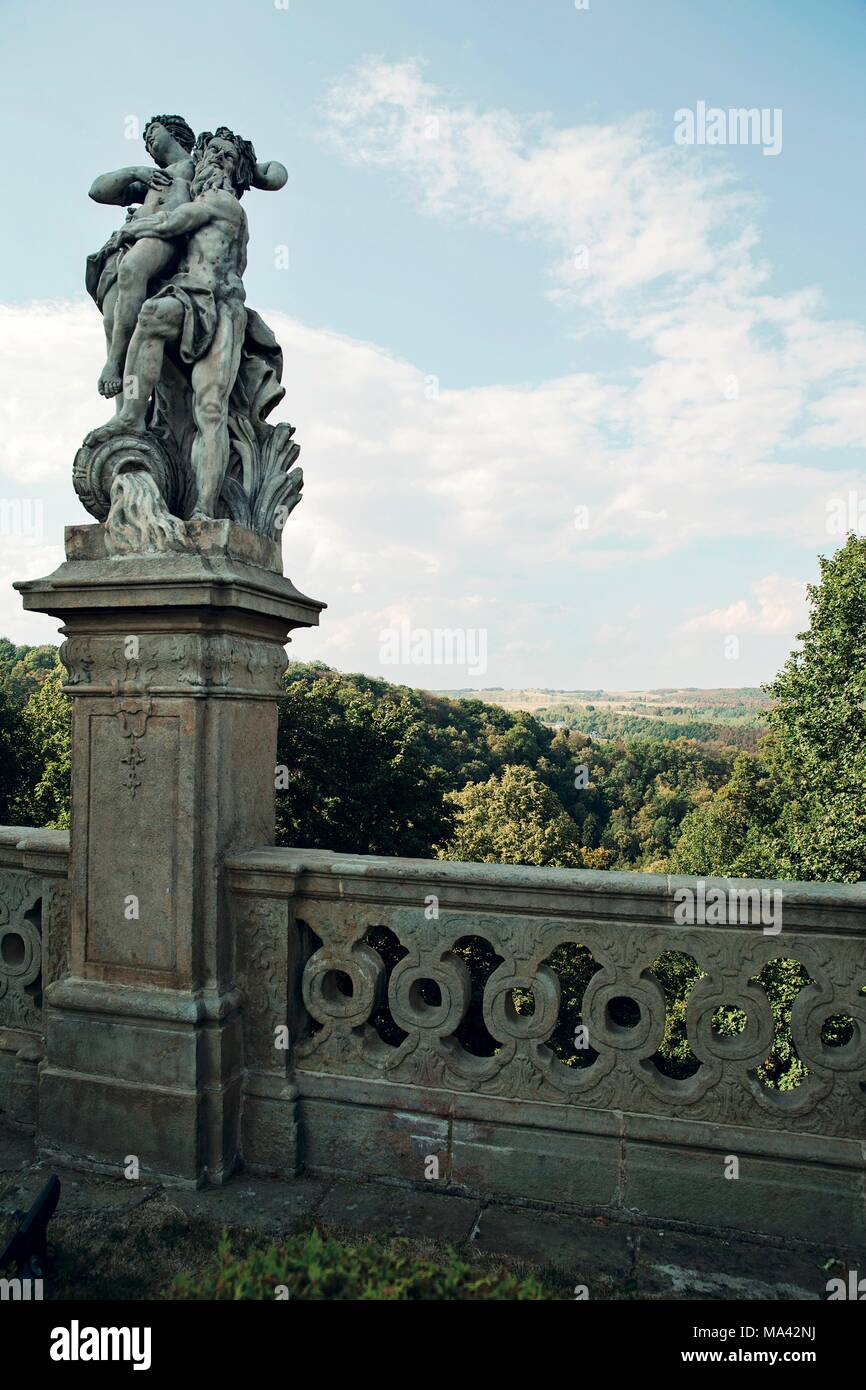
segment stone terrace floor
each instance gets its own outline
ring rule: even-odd
[[[51,1173],[57,1173],[63,1183],[58,1211],[49,1228],[49,1242],[68,1254],[83,1239],[92,1262],[94,1250],[110,1251],[116,1268],[123,1259],[127,1235],[132,1260],[142,1213],[146,1211],[152,1241],[159,1241],[160,1221],[217,1232],[223,1227],[260,1231],[264,1242],[318,1225],[342,1236],[358,1233],[409,1236],[412,1240],[448,1243],[470,1260],[485,1255],[505,1257],[519,1266],[540,1265],[588,1287],[590,1299],[822,1299],[827,1279],[846,1267],[829,1249],[783,1247],[761,1238],[736,1235],[720,1240],[686,1229],[668,1230],[584,1216],[569,1216],[426,1190],[410,1190],[373,1181],[362,1182],[307,1176],[288,1182],[240,1174],[225,1186],[194,1190],[92,1175],[36,1159],[31,1135],[0,1126],[0,1243],[4,1243],[14,1213],[25,1211]],[[104,1282],[95,1277],[92,1297],[107,1298]]]

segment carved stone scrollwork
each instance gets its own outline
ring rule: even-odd
[[[39,1031],[41,1027],[42,968],[42,901],[44,890],[42,880],[32,875],[3,869],[0,873],[0,1025],[12,1028]]]
[[[69,972],[69,961],[71,913],[71,894],[68,881],[62,880],[46,885],[47,895],[47,906],[43,913],[45,936],[43,943],[43,983],[47,985],[64,978]]]
[[[447,1037],[456,1031],[467,1009],[471,993],[471,982],[465,961],[446,952],[439,961],[431,960],[423,963],[408,956],[395,968],[390,981],[389,1000],[393,1017],[399,1026],[409,1032],[416,1030],[434,1037]],[[421,986],[426,982],[432,983],[438,991],[440,1000],[438,1004],[425,1002]]]
[[[506,1097],[540,1099],[754,1126],[853,1135],[862,1133],[866,1066],[866,961],[860,941],[841,942],[833,953],[818,939],[791,935],[783,941],[753,931],[588,925],[577,933],[562,921],[523,917],[450,913],[431,923],[420,910],[402,908],[378,914],[350,902],[341,910],[322,904],[312,926],[325,944],[306,964],[303,992],[310,1014],[323,1026],[298,1049],[303,1070],[342,1070],[346,1075],[387,1074],[391,1079]],[[797,960],[811,979],[795,998],[791,1025],[793,1044],[809,1071],[790,1091],[773,1090],[762,1079],[762,1069],[774,1046],[776,1020],[760,975],[767,963],[779,958]],[[547,960],[563,943],[587,949],[598,966],[584,990],[580,1011],[594,1053],[586,1066],[562,1061],[550,1045],[562,1013],[561,980]],[[696,1063],[692,1075],[670,1076],[658,1063],[670,1017],[664,991],[652,968],[665,951],[690,956],[696,967],[686,1006],[686,1034]],[[470,938],[486,942],[499,959],[483,986],[481,1008],[484,1025],[493,1042],[490,1056],[473,1055],[460,1040],[474,997],[471,980],[457,943]],[[388,978],[387,1005],[403,1040],[386,1046],[369,1020],[380,1006],[387,970],[381,955],[360,940],[373,923],[387,923],[405,952]],[[841,1015],[851,1020],[849,1040],[830,1047],[821,1037],[827,1020]],[[737,1033],[716,1027],[718,1010],[742,1012],[745,1021]]]
[[[529,1040],[544,1041],[551,1035],[558,1017],[561,993],[559,979],[553,971],[542,965],[535,970],[515,968],[506,962],[492,974],[485,990],[484,1001],[484,1019],[492,1037],[520,1042]],[[514,990],[533,994],[535,1005],[533,1013],[526,1015],[518,1014],[514,1002]]]
[[[59,649],[59,657],[68,674],[67,685],[90,684],[95,658],[89,638],[68,638]]]
[[[834,999],[832,992],[823,990],[819,985],[813,984],[801,991],[794,1004],[792,1015],[792,1036],[799,1055],[813,1069],[826,1069],[832,1073],[859,1073],[866,1076],[866,997],[850,988]],[[827,1020],[834,1015],[843,1014],[852,1020],[851,1038],[846,1042],[832,1048],[822,1041],[822,1031]]]
[[[629,972],[625,975],[606,970],[594,976],[587,988],[583,1004],[583,1012],[596,1050],[612,1049],[621,1053],[637,1052],[642,1056],[650,1055],[657,1051],[664,1035],[665,1019],[665,1001],[663,991],[654,976],[648,971],[636,978]],[[618,999],[630,1000],[639,1007],[640,1016],[637,1023],[629,1027],[617,1023],[612,1015],[611,1004]]]
[[[721,1061],[741,1061],[756,1068],[771,1050],[774,1036],[774,1022],[769,1002],[764,991],[754,980],[748,980],[739,985],[707,977],[698,981],[689,998],[688,1011],[688,1038],[697,1056],[715,1058]],[[724,1006],[739,1008],[746,1016],[746,1025],[740,1033],[722,1036],[713,1026],[713,1016]]]
[[[277,1030],[288,1025],[287,937],[288,933],[288,905],[285,901],[242,899],[242,909],[237,913],[239,981],[246,997],[245,1022],[245,1053],[247,1064],[265,1071],[285,1071],[289,1047],[277,1047]]]
[[[338,1023],[355,1029],[367,1020],[381,994],[384,980],[384,965],[378,953],[368,946],[356,942],[347,953],[325,945],[317,951],[307,964],[303,978],[303,999],[308,1011],[330,1034]]]
[[[147,757],[141,746],[146,736],[148,720],[152,712],[152,702],[148,701],[123,700],[119,704],[117,716],[121,726],[125,750],[120,760],[124,787],[134,800],[137,790],[143,785],[139,770],[147,761]]]
[[[146,695],[151,692],[187,694],[191,691],[253,694],[271,698],[282,694],[282,677],[287,664],[285,648],[278,642],[242,637],[229,633],[140,633],[68,638],[59,653],[68,673],[66,687],[80,694]]]

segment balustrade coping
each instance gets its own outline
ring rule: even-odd
[[[38,849],[61,854],[69,852],[69,829],[49,829],[19,826],[0,826],[0,846],[22,849]]]
[[[236,888],[241,889],[243,877],[250,874],[297,879],[298,875],[385,882],[430,881],[470,888],[474,886],[549,892],[579,889],[582,895],[607,897],[672,898],[678,889],[693,889],[697,883],[726,891],[782,891],[787,907],[864,912],[862,930],[866,933],[866,880],[854,884],[644,873],[637,871],[592,870],[339,853],[325,850],[267,847],[228,855],[225,864]],[[11,866],[9,851],[62,858],[69,853],[69,831],[21,826],[0,826],[0,860]],[[286,887],[297,891],[294,882]]]
[[[16,826],[0,826],[0,869],[21,870],[46,874],[51,877],[66,877],[69,848],[69,831]]]
[[[782,891],[787,907],[830,909],[863,913],[862,929],[866,934],[866,880],[855,884],[641,873],[637,871],[592,870],[349,854],[313,849],[265,848],[228,856],[225,863],[235,887],[241,888],[244,875],[282,876],[294,880],[303,875],[391,882],[434,881],[455,886],[490,886],[500,889],[522,889],[545,892],[580,889],[583,895],[613,897],[672,898],[678,889],[694,889],[697,883],[727,891]]]

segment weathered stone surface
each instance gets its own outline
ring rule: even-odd
[[[788,1240],[744,1239],[733,1232],[726,1235],[658,1228],[635,1220],[610,1221],[467,1200],[442,1189],[397,1189],[392,1182],[324,1180],[305,1176],[290,1182],[267,1180],[241,1172],[229,1185],[197,1189],[175,1188],[164,1195],[151,1183],[71,1169],[57,1165],[62,1184],[61,1210],[68,1239],[74,1243],[77,1219],[105,1224],[107,1239],[115,1241],[117,1226],[143,1202],[210,1223],[216,1233],[224,1226],[260,1232],[263,1240],[278,1239],[315,1225],[340,1231],[427,1238],[455,1246],[465,1259],[489,1255],[560,1270],[568,1278],[562,1297],[573,1298],[571,1284],[587,1286],[591,1303],[609,1297],[642,1299],[807,1300],[825,1297],[828,1272],[862,1267],[858,1251],[849,1254],[824,1242],[813,1246]],[[0,1125],[0,1223],[28,1206],[45,1181],[46,1167],[35,1159],[32,1140],[23,1132]]]
[[[98,176],[89,192],[96,202],[129,207],[126,221],[88,261],[86,286],[103,315],[108,354],[97,385],[101,395],[118,400],[115,418],[88,433],[74,460],[73,484],[85,508],[106,526],[102,543],[110,556],[154,556],[197,549],[196,523],[226,515],[264,537],[277,540],[289,514],[299,501],[304,477],[294,464],[300,450],[287,423],[270,426],[265,419],[282,397],[282,354],[268,327],[246,304],[242,278],[246,267],[248,226],[240,200],[250,187],[275,191],[284,186],[288,173],[277,161],[258,162],[252,144],[224,126],[197,136],[180,115],[159,115],[147,122],[143,142],[155,166],[132,166]]]
[[[481,1253],[507,1255],[554,1266],[573,1275],[587,1286],[590,1298],[604,1296],[608,1289],[593,1285],[597,1275],[622,1283],[631,1277],[635,1266],[636,1237],[630,1226],[602,1218],[555,1214],[491,1204],[481,1211],[472,1242]]]
[[[250,564],[282,574],[281,546],[279,541],[255,532],[228,519],[210,521],[188,521],[185,528],[190,551],[198,555],[219,559],[225,557],[243,563]],[[85,525],[77,524],[65,528],[66,555],[69,560],[108,560],[110,556],[106,546],[105,527],[98,524]]]
[[[358,1105],[354,1108],[349,1125],[344,1106],[323,1100],[302,1099],[301,1106],[304,1165],[312,1171],[319,1173],[355,1173],[370,1177],[398,1179],[408,1183],[425,1183],[425,1163],[429,1156],[438,1157],[442,1166],[447,1162],[448,1140],[448,1120],[400,1110],[390,1110]],[[447,1177],[447,1169],[442,1168],[442,1176]]]
[[[45,987],[65,970],[69,926],[68,867],[68,833],[0,827],[0,1113],[19,1125],[34,1127],[37,1114],[37,1067],[43,1055],[43,998]]]
[[[866,1213],[863,1166],[846,1170],[822,1165],[801,1165],[795,1160],[774,1160],[744,1157],[739,1161],[739,1178],[725,1178],[725,1152],[689,1151],[625,1144],[625,1206],[640,1213],[675,1214],[678,1220],[723,1230],[760,1233],[815,1242],[838,1240],[848,1246],[866,1247]]]
[[[306,599],[278,571],[253,563],[271,557],[268,542],[226,522],[196,523],[201,553],[105,559],[93,528],[77,528],[69,538],[68,559],[54,575],[22,585],[26,606],[62,617],[66,639],[62,652],[73,702],[73,822],[69,870],[71,928],[46,993],[46,1060],[40,1075],[40,1138],[44,1148],[111,1171],[133,1154],[144,1172],[179,1182],[223,1181],[239,1162],[243,1039],[235,939],[221,868],[226,854],[273,839],[277,702],[289,631],[316,623],[321,605]]]
[[[220,1187],[208,1187],[196,1190],[183,1189],[171,1195],[180,1209],[195,1217],[211,1221],[216,1225],[240,1223],[271,1238],[284,1238],[297,1231],[308,1230],[319,1220],[320,1207],[331,1186],[326,1182],[308,1177],[291,1182],[277,1182],[250,1175],[246,1168],[230,1183]]]
[[[779,1299],[813,1300],[826,1298],[827,1265],[834,1252],[831,1246],[799,1246],[788,1240],[783,1249],[768,1243],[733,1239],[708,1241],[706,1237],[672,1230],[660,1231],[647,1228],[635,1232],[637,1291],[640,1296],[737,1299],[768,1298],[768,1290]]]
[[[866,981],[866,893],[863,886],[783,884],[784,932],[766,932],[747,922],[680,926],[673,913],[677,894],[691,879],[335,855],[319,851],[259,850],[228,860],[230,891],[250,922],[257,902],[271,915],[282,891],[292,920],[322,943],[290,962],[285,990],[278,980],[272,992],[288,1000],[299,973],[309,1028],[293,1035],[290,1069],[300,1095],[302,1154],[314,1170],[418,1184],[425,1156],[434,1158],[450,1190],[615,1219],[853,1244],[865,1239],[863,1134],[866,1129],[866,1032],[861,987]],[[756,975],[777,957],[798,960],[811,978],[793,1007],[792,1038],[810,1074],[790,1092],[768,1091],[758,1071],[772,1045],[774,1020]],[[594,1056],[585,1067],[565,1067],[547,1045],[560,1014],[559,983],[547,960],[567,942],[586,947],[597,966],[580,1004]],[[690,954],[701,972],[688,1000],[688,1039],[699,1065],[693,1075],[677,1080],[659,1071],[655,1058],[666,1027],[666,1001],[651,967],[666,950]],[[497,1047],[484,1056],[468,1052],[456,1034],[470,1002],[465,966],[452,948],[469,936],[486,941],[499,961],[483,988],[482,1018]],[[841,1013],[856,1020],[850,1041],[832,1049],[821,1041],[825,1021]],[[396,967],[388,968],[367,933],[385,927],[405,950]],[[711,1022],[720,1005],[734,1006],[747,1015],[742,1033],[722,1037]],[[610,1001],[625,998],[638,1006],[635,1025],[624,1028],[609,1012]],[[532,992],[534,1012],[520,1015],[509,1004],[513,989]],[[390,1042],[371,1021],[384,1006],[391,1020]],[[728,1155],[740,1159],[740,1179],[723,1177]],[[747,894],[757,887],[744,881],[732,888]]]
[[[468,1239],[476,1224],[477,1204],[455,1196],[402,1192],[376,1184],[361,1185],[340,1183],[334,1186],[324,1199],[318,1211],[318,1219],[323,1223],[344,1229],[400,1236],[425,1237],[459,1243]]]
[[[620,1168],[620,1146],[616,1140],[583,1135],[577,1136],[516,1126],[484,1125],[455,1121],[453,1132],[453,1177],[455,1182],[475,1194],[495,1193],[501,1197],[590,1210],[605,1209],[619,1205]]]

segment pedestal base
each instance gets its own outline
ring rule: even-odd
[[[47,1055],[40,1068],[38,1137],[43,1150],[109,1171],[124,1171],[135,1158],[141,1173],[181,1182],[222,1181],[235,1167],[238,1152],[243,1055],[240,994],[222,865],[226,854],[273,843],[277,713],[288,631],[317,623],[323,605],[300,594],[280,572],[277,546],[227,521],[191,526],[196,551],[144,557],[107,557],[101,525],[67,529],[67,562],[48,578],[18,584],[26,608],[59,616],[66,638],[61,654],[70,676],[65,688],[73,697],[70,974],[46,991]]]

